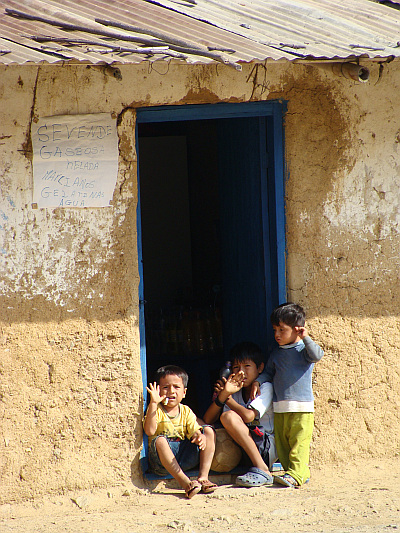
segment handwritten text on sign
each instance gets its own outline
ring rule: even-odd
[[[108,113],[95,114],[45,117],[32,125],[33,161],[33,177],[34,181],[33,200],[40,207],[107,207],[113,196],[118,170],[118,144],[116,122]]]

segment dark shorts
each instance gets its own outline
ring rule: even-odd
[[[274,439],[268,434],[263,432],[262,427],[261,429],[257,427],[253,428],[249,427],[250,433],[254,441],[263,460],[269,468],[271,468],[276,459],[276,453]]]
[[[156,448],[156,442],[158,438],[165,438],[168,442],[170,448],[178,463],[183,471],[191,470],[199,465],[199,447],[195,444],[191,443],[188,439],[181,440],[171,439],[162,435],[159,435],[151,441],[149,448],[149,458],[150,470],[157,475],[165,475],[169,473],[167,471],[163,466],[159,458]]]

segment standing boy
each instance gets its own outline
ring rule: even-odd
[[[264,383],[260,388],[261,394],[253,400],[250,396],[253,383],[264,369],[263,354],[258,346],[250,342],[244,342],[236,345],[231,351],[232,373],[229,378],[216,383],[215,389],[218,395],[205,414],[204,419],[206,423],[215,423],[218,418],[228,433],[244,451],[253,465],[246,474],[237,477],[236,483],[241,486],[250,487],[273,484],[273,479],[269,469],[276,459],[276,455],[273,431],[273,415],[272,402],[273,392],[271,383]]]
[[[291,303],[286,303],[277,307],[271,314],[271,318],[275,339],[279,347],[273,350],[269,358],[264,372],[257,381],[262,384],[265,380],[273,383],[274,391],[274,428],[277,453],[286,474],[274,477],[275,482],[284,486],[298,488],[308,481],[310,476],[309,463],[309,455],[314,423],[314,399],[312,389],[312,374],[314,363],[319,361],[323,356],[323,350],[309,337],[305,324],[305,312],[301,306]]]
[[[186,395],[188,380],[188,374],[180,367],[169,365],[157,369],[155,382],[146,388],[150,395],[150,400],[144,421],[144,430],[149,438],[149,461],[153,471],[159,475],[171,474],[185,491],[187,498],[191,498],[201,490],[205,493],[213,492],[218,486],[207,479],[215,449],[215,432],[210,426],[200,426],[192,409],[180,403]],[[198,480],[191,481],[184,471],[195,467],[200,463]]]

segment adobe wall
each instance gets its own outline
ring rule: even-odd
[[[287,184],[287,232],[288,254],[287,264],[289,297],[304,304],[308,311],[312,333],[323,344],[326,354],[323,363],[316,368],[315,387],[318,396],[313,460],[346,462],[359,457],[398,456],[400,447],[398,410],[400,406],[400,367],[398,351],[400,340],[399,300],[400,296],[399,277],[400,216],[398,195],[400,139],[400,113],[394,97],[400,86],[398,63],[370,65],[371,75],[368,83],[359,85],[336,79],[323,70],[317,82],[307,76],[311,67],[300,77],[286,76],[286,86],[291,97],[286,124],[286,134],[289,177]]]
[[[400,340],[400,322],[397,309],[399,248],[398,165],[400,111],[397,105],[400,71],[396,62],[384,66],[379,78],[379,65],[371,65],[371,79],[365,85],[334,76],[330,70],[287,63],[269,63],[265,66],[244,65],[242,73],[221,65],[205,66],[157,63],[121,67],[122,81],[118,81],[97,67],[34,65],[2,67],[0,73],[0,195],[0,418],[0,503],[64,491],[112,485],[142,484],[139,465],[141,441],[142,390],[139,353],[136,211],[137,201],[136,158],[134,142],[135,108],[149,105],[230,102],[283,98],[289,103],[286,117],[287,203],[287,274],[289,298],[306,306],[311,334],[324,347],[326,354],[314,371],[317,413],[312,461],[351,461],[354,456],[394,457],[399,450],[400,364],[396,353]],[[43,116],[108,112],[118,117],[119,171],[112,206],[98,209],[32,209],[32,168],[31,121]]]

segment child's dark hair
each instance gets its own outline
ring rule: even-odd
[[[237,363],[242,363],[247,360],[251,360],[255,363],[257,367],[264,362],[264,356],[260,347],[256,344],[252,342],[240,342],[234,346],[230,351],[230,359],[232,364]]]
[[[280,322],[281,322],[293,328],[297,326],[303,327],[305,324],[305,314],[304,309],[300,305],[288,302],[280,305],[274,309],[270,317],[272,325],[279,326]]]
[[[183,383],[184,387],[187,388],[188,382],[188,375],[186,371],[180,367],[173,365],[168,365],[159,367],[155,374],[155,380],[158,385],[161,379],[169,375],[175,375],[181,378]]]

